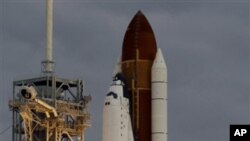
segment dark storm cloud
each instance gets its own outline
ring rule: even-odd
[[[56,71],[58,75],[68,78],[80,78],[85,80],[87,94],[91,94],[93,98],[91,109],[92,119],[92,127],[87,130],[86,140],[101,140],[102,114],[102,107],[105,94],[109,86],[114,65],[121,52],[122,40],[127,27],[134,14],[140,9],[144,12],[152,26],[157,40],[157,45],[162,48],[166,60],[168,64],[169,82],[169,141],[228,141],[228,128],[230,123],[249,123],[250,116],[249,111],[249,37],[249,3],[242,1],[199,2],[195,1],[145,2],[104,1],[106,2],[75,0],[70,1],[64,0],[55,0],[54,26],[54,58],[56,62]],[[40,62],[44,57],[45,34],[44,30],[45,4],[39,0],[10,0],[1,2],[0,24],[1,28],[0,40],[1,44],[1,73],[0,92],[1,112],[0,131],[7,127],[11,124],[7,100],[11,98],[12,80],[35,77],[40,75]],[[0,135],[0,140],[7,140],[6,136],[10,137],[10,129],[4,136]]]

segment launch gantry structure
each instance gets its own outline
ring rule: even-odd
[[[12,141],[80,141],[84,141],[84,133],[86,128],[90,127],[90,115],[88,109],[88,105],[91,100],[91,96],[84,96],[83,81],[81,80],[74,80],[64,79],[56,76],[53,69],[54,63],[52,56],[53,28],[53,0],[47,0],[47,39],[45,59],[42,63],[42,67],[43,76],[35,78],[16,81],[13,82],[13,100],[9,100],[9,106],[13,113],[12,137]]]
[[[13,131],[12,135],[13,141],[55,141],[68,140],[72,141],[76,139],[80,141],[83,141],[84,130],[90,126],[90,117],[88,109],[88,104],[92,98],[89,96],[83,96],[83,82],[80,80],[72,80],[64,79],[51,75],[53,76],[48,76],[24,80],[16,81],[13,82],[13,95],[14,99],[9,102],[9,105],[13,111]]]

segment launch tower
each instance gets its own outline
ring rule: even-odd
[[[9,101],[9,105],[13,113],[12,141],[71,141],[75,140],[79,141],[83,141],[86,128],[90,127],[90,115],[88,109],[88,104],[91,100],[91,96],[84,96],[83,80],[73,80],[61,78],[55,75],[53,67],[54,62],[52,56],[52,45],[53,13],[53,0],[47,0],[47,35],[46,58],[42,63],[43,76],[35,78],[16,81],[13,82],[13,100]]]

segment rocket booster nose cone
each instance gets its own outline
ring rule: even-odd
[[[162,52],[160,48],[158,48],[157,51],[154,61],[152,66],[152,70],[154,68],[162,68],[167,69],[167,68],[164,57],[163,56]]]
[[[157,50],[156,46],[156,42],[154,34],[152,29],[148,21],[144,15],[141,11],[140,12],[139,10],[130,23],[125,34],[124,41],[123,39],[122,57],[122,61],[131,60],[135,60],[136,58],[141,59],[152,60],[155,58],[156,50]]]
[[[151,81],[154,82],[167,82],[167,67],[162,53],[160,48],[158,48],[157,51],[156,56],[153,63],[151,71]]]

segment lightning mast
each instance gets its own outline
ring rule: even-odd
[[[46,45],[45,56],[45,60],[43,61],[42,62],[44,68],[43,69],[43,73],[48,75],[54,72],[54,68],[53,53],[53,0],[47,0],[46,7],[47,7],[46,14]]]
[[[85,131],[90,125],[90,115],[88,109],[88,105],[91,100],[91,96],[85,96],[83,92],[83,81],[79,79],[76,80],[66,79],[55,76],[54,71],[54,63],[52,55],[53,48],[53,0],[46,0],[47,13],[46,28],[46,42],[45,59],[42,63],[42,71],[44,75],[41,77],[34,78],[15,81],[13,83],[13,100],[9,100],[9,107],[13,112],[12,141],[76,141],[84,141],[84,135]]]

